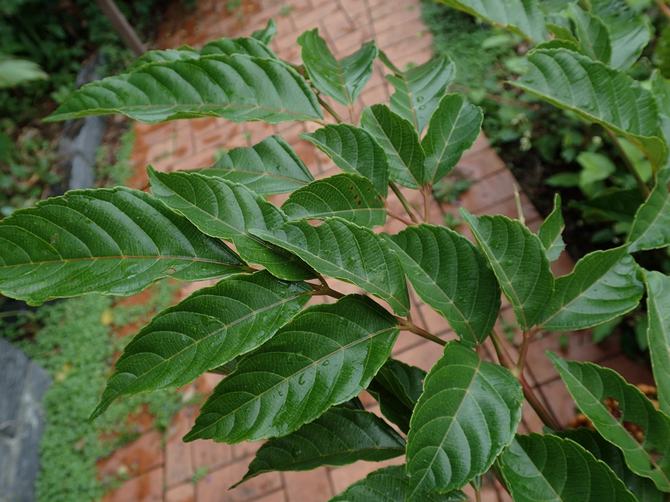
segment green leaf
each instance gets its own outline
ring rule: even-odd
[[[171,49],[151,50],[144,53],[139,57],[128,67],[127,71],[133,71],[147,64],[158,63],[165,63],[175,61],[194,60],[199,59],[201,55],[199,51],[187,45],[185,45],[175,49]]]
[[[560,501],[570,502],[581,501],[635,502],[636,498],[629,492],[624,484],[604,462],[598,460],[589,452],[574,441],[551,435],[532,434],[527,436],[517,436],[514,442],[501,456],[499,462],[501,472],[515,502]]]
[[[246,267],[233,252],[221,243],[202,234],[184,218],[175,214],[154,198],[143,192],[122,188],[72,191],[63,196],[46,199],[30,209],[18,210],[0,223],[0,291],[3,295],[36,304],[55,298],[71,297],[94,292],[115,295],[129,295],[137,293],[156,280],[168,276],[186,280],[197,280],[225,276],[245,271]]]
[[[273,247],[250,233],[251,229],[271,229],[281,226],[287,219],[282,211],[245,187],[220,178],[204,176],[198,173],[190,172],[163,173],[150,169],[149,174],[152,192],[171,209],[185,216],[204,233],[211,236],[232,241],[240,254],[246,261],[263,265],[275,276],[288,280],[300,280],[315,276],[299,259]]]
[[[609,158],[601,154],[593,152],[581,152],[576,159],[582,168],[579,174],[579,185],[582,190],[587,191],[595,183],[606,179],[616,171],[616,167]]]
[[[542,2],[535,0],[440,0],[445,4],[468,13],[474,16],[480,17],[489,23],[509,29],[536,43],[540,42],[547,37],[544,17],[541,7]]]
[[[423,224],[418,226],[412,226],[391,237],[396,251],[405,272],[417,293],[424,301],[448,320],[451,326],[465,344],[476,345],[484,341],[493,327],[500,308],[500,291],[495,277],[489,268],[485,258],[465,237],[447,228]]]
[[[274,19],[270,18],[267,23],[265,28],[258,30],[254,31],[251,36],[256,39],[267,45],[272,41],[277,32],[277,28]]]
[[[606,25],[601,19],[573,3],[568,6],[567,11],[567,15],[573,23],[574,29],[581,47],[582,52],[593,59],[598,60],[606,64],[610,64],[611,54],[610,35]]]
[[[670,415],[670,277],[654,271],[644,273],[647,292],[647,304],[648,322],[647,337],[651,362],[657,387],[660,409]]]
[[[529,70],[524,76],[511,83],[560,108],[574,112],[585,120],[599,124],[615,133],[622,135],[643,150],[655,165],[662,165],[667,155],[667,149],[663,141],[658,112],[653,95],[625,73],[611,68],[602,63],[565,49],[544,49],[534,51],[528,56]]]
[[[481,108],[471,104],[462,96],[455,94],[448,94],[442,98],[438,107],[430,119],[426,135],[421,143],[426,156],[423,183],[434,184],[450,172],[460,159],[463,153],[472,146],[480,132],[483,116]]]
[[[542,320],[545,308],[553,292],[554,282],[542,242],[521,223],[503,216],[483,216],[476,218],[462,208],[461,213],[486,257],[497,278],[503,292],[512,304],[518,323],[522,330],[526,331]]]
[[[225,279],[214,286],[199,290],[177,305],[161,312],[132,339],[115,365],[115,373],[110,379],[93,417],[98,416],[120,395],[180,386],[190,382],[206,371],[221,366],[261,345],[271,337],[305,305],[312,290],[305,283],[290,283],[278,280],[264,270],[251,275],[241,275]]]
[[[418,188],[421,184],[419,180],[423,178],[425,155],[419,141],[418,135],[411,123],[393,112],[385,105],[377,104],[363,110],[361,118],[361,125],[374,139],[382,148],[388,159],[389,179],[409,188]]]
[[[398,259],[381,236],[368,229],[339,218],[328,218],[316,227],[305,221],[287,223],[271,232],[252,231],[254,234],[267,241],[298,256],[321,274],[353,283],[366,291],[387,301],[393,310],[399,315],[405,315],[409,310],[409,302],[405,279]]]
[[[651,81],[651,89],[659,111],[661,123],[661,127],[666,144],[666,146],[670,144],[670,80],[664,78],[660,71],[656,69],[652,74]]]
[[[305,67],[314,86],[322,92],[332,97],[337,101],[345,105],[353,104],[372,74],[373,63],[377,56],[378,50],[374,42],[367,42],[356,52],[340,60],[336,60],[323,38],[319,36],[318,27],[300,35],[297,40],[298,44],[302,47],[301,56]]]
[[[554,208],[543,222],[538,232],[538,236],[545,250],[545,253],[549,261],[555,261],[560,255],[565,248],[565,244],[562,237],[562,233],[565,227],[564,221],[561,208],[561,197],[557,192],[554,197]]]
[[[409,430],[410,419],[415,405],[423,391],[423,380],[426,374],[424,370],[390,358],[375,376],[367,389],[379,403],[382,414],[396,425],[406,434]]]
[[[268,47],[265,43],[253,37],[242,37],[233,39],[227,38],[222,38],[208,42],[200,51],[202,56],[223,55],[231,56],[237,54],[250,56],[258,58],[276,58],[276,56]]]
[[[658,173],[656,185],[648,197],[636,212],[628,238],[630,252],[642,251],[667,247],[670,243],[670,194],[668,190],[668,181],[664,173]]]
[[[313,176],[291,147],[280,136],[270,136],[253,146],[236,148],[222,154],[213,166],[199,171],[203,175],[214,176],[245,185],[251,190],[261,195],[268,195],[291,192],[308,184],[314,180]]]
[[[320,219],[337,216],[362,226],[371,227],[384,224],[386,217],[386,212],[384,202],[368,179],[354,174],[344,173],[316,181],[292,193],[282,207],[289,220],[310,219]]]
[[[590,0],[591,11],[606,25],[610,35],[611,54],[610,65],[615,68],[626,69],[633,65],[638,59],[651,38],[651,28],[645,18],[634,11],[626,0]]]
[[[348,124],[329,125],[311,133],[305,133],[301,137],[313,144],[327,155],[343,170],[359,174],[369,179],[379,194],[386,198],[388,188],[389,166],[384,152],[371,135],[367,131]]]
[[[390,101],[390,107],[392,111],[409,121],[413,125],[415,130],[421,133],[426,125],[455,76],[455,64],[446,56],[440,56],[400,73],[396,72],[392,75],[387,75],[387,79],[395,89]]]
[[[637,474],[651,479],[659,490],[670,491],[670,417],[655,409],[652,403],[635,387],[629,384],[617,373],[612,370],[589,363],[566,361],[549,352],[549,356],[573,398],[582,412],[592,423],[595,429],[607,440],[615,445],[622,451],[628,467]],[[619,411],[615,417],[604,402],[613,400],[619,403]],[[629,430],[630,425],[635,425],[643,431],[643,437],[640,442]]]
[[[608,321],[632,310],[639,304],[644,289],[637,275],[637,265],[629,254],[626,245],[605,251],[600,250],[589,253],[578,261],[572,273],[556,279],[554,293],[546,308],[545,314],[541,323],[544,329],[551,331],[570,331],[592,327]]]
[[[407,444],[407,471],[410,477],[411,499],[420,501],[423,494],[434,491],[445,492],[459,488],[488,470],[502,450],[512,441],[521,417],[523,398],[521,387],[515,378],[508,370],[497,364],[481,361],[475,352],[455,342],[449,342],[445,348],[443,357],[432,367],[424,382],[424,391],[416,406],[410,425]]]
[[[373,472],[363,479],[348,487],[345,491],[331,499],[330,502],[397,502],[406,500],[409,494],[409,478],[405,475],[405,465],[398,465],[383,468]],[[421,502],[460,502],[468,499],[460,490],[446,494],[427,493],[422,495]]]
[[[341,406],[337,406],[328,410],[314,421],[305,425],[287,436],[271,439],[259,449],[246,474],[240,483],[266,472],[279,471],[306,471],[325,465],[334,466],[346,465],[360,460],[373,461],[380,461],[404,455],[405,449],[405,441],[396,431],[376,415],[363,410],[351,409]]]
[[[336,304],[324,304],[311,307],[299,314],[259,349],[243,358],[239,363],[235,372],[220,383],[203,407],[194,427],[184,439],[188,441],[207,438],[229,443],[286,435],[319,417],[331,406],[350,400],[362,391],[389,356],[398,332],[394,317],[366,297],[351,295],[342,298]]]
[[[316,98],[303,78],[289,66],[275,59],[251,57],[239,54],[229,55],[214,55],[186,61],[174,61],[144,65],[129,73],[106,78],[83,86],[69,96],[59,108],[45,120],[52,121],[74,119],[94,115],[105,115],[119,113],[135,120],[152,123],[168,120],[211,116],[224,118],[237,122],[259,120],[274,123],[290,120],[307,120],[323,118]]]
[[[657,490],[651,480],[636,475],[626,466],[625,461],[621,452],[617,447],[608,442],[596,432],[585,428],[564,431],[558,434],[560,437],[569,439],[579,444],[587,450],[598,459],[603,461],[637,498],[641,502],[663,502],[665,497],[661,492]]]

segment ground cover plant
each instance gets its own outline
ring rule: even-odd
[[[184,385],[208,370],[226,375],[206,401],[185,441],[212,440],[229,443],[266,439],[241,482],[272,470],[294,470],[403,457],[405,464],[378,470],[340,494],[334,500],[461,500],[467,483],[477,488],[483,475],[492,471],[515,500],[661,500],[670,489],[670,471],[669,276],[643,269],[635,260],[639,251],[668,246],[667,131],[661,92],[652,93],[608,66],[588,59],[566,43],[537,49],[530,58],[538,67],[517,84],[543,93],[549,82],[562,81],[562,94],[552,97],[591,120],[636,144],[651,161],[655,185],[637,214],[625,244],[582,257],[570,274],[554,278],[549,265],[563,251],[561,201],[535,234],[519,219],[461,213],[474,242],[452,229],[425,223],[432,186],[444,178],[479,135],[483,112],[460,95],[448,91],[456,69],[448,58],[440,57],[402,71],[370,41],[344,59],[336,60],[316,29],[300,35],[302,65],[281,61],[266,45],[275,33],[273,23],[249,37],[216,40],[199,49],[187,48],[148,52],[125,73],[83,86],[66,100],[49,120],[118,113],[147,123],[216,115],[234,121],[313,121],[320,127],[304,137],[331,158],[344,172],[318,181],[286,142],[274,135],[251,147],[232,149],[208,169],[163,173],[149,167],[150,192],[118,188],[73,191],[12,214],[0,223],[0,292],[32,303],[93,293],[129,295],[166,276],[189,281],[216,278],[220,280],[156,315],[127,345],[91,418],[100,417],[111,403],[137,393]],[[648,337],[661,409],[614,371],[586,362],[567,361],[551,353],[547,355],[592,428],[564,430],[525,381],[527,345],[539,331],[570,331],[598,326],[635,308],[647,293]],[[359,125],[344,123],[326,99],[350,105],[365,86],[377,57],[385,64],[394,91],[389,101],[365,108]],[[389,358],[400,329],[431,340],[444,352],[428,373]],[[456,339],[448,342],[412,323],[407,284],[452,326]],[[511,305],[523,334],[518,355],[494,328],[503,295]],[[525,400],[546,424],[545,433],[525,435],[517,432]],[[384,419],[365,411],[357,397],[366,388],[379,402]],[[497,362],[481,360],[476,348],[490,338],[497,352]],[[426,205],[420,212],[407,203],[403,190],[421,190]],[[389,218],[400,219],[407,227],[393,235],[374,230]],[[345,295],[334,288],[331,278],[349,282],[366,293]],[[385,208],[388,198],[397,196],[408,214],[391,216]],[[265,198],[280,193],[290,194],[280,208]],[[541,11],[524,11],[523,28],[541,15]],[[544,37],[544,29],[530,24],[532,37]],[[657,77],[655,89],[666,91],[668,83]],[[509,17],[518,10],[495,11]]]

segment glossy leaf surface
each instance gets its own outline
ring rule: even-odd
[[[539,501],[566,502],[585,502],[589,501],[636,502],[635,498],[607,465],[599,461],[588,451],[573,441],[550,435],[532,434],[528,436],[517,436],[513,443],[500,457],[499,463],[502,474],[515,502],[535,502]]]
[[[161,312],[132,339],[115,365],[115,373],[110,379],[101,401],[93,415],[101,414],[115,398],[121,395],[184,385],[208,370],[224,365],[236,357],[258,347],[271,337],[302,308],[309,298],[311,290],[305,283],[289,283],[277,279],[264,270],[251,275],[241,275],[228,278],[211,287],[199,290],[177,305]]]
[[[657,386],[658,398],[661,410],[670,416],[670,277],[655,271],[645,273],[645,279],[647,294],[647,310],[648,320],[647,339],[654,377]]]
[[[545,307],[552,294],[554,281],[542,243],[537,236],[533,234],[520,222],[503,216],[482,216],[477,218],[461,209],[463,215],[497,278],[502,290],[512,304],[519,325],[525,331],[542,320]]]
[[[123,188],[71,191],[67,195],[46,199],[30,209],[19,210],[0,222],[0,291],[3,295],[37,304],[50,299],[75,296],[94,292],[115,295],[129,295],[139,292],[155,280],[168,276],[186,280],[195,280],[226,276],[246,270],[242,261],[225,245],[200,233],[188,220],[170,211],[159,201],[143,192]]]
[[[287,219],[282,211],[245,187],[222,179],[191,172],[161,173],[151,169],[150,174],[152,192],[170,208],[185,216],[203,232],[214,237],[231,240],[242,257],[247,261],[265,266],[273,275],[288,280],[298,280],[313,277],[313,273],[299,260],[269,245],[257,237],[251,234],[251,230],[276,228],[282,225]]]
[[[360,287],[366,291],[387,301],[398,315],[405,315],[409,309],[408,293],[403,272],[397,257],[388,247],[384,239],[370,230],[339,218],[329,218],[316,227],[305,221],[288,223],[272,232],[252,232],[257,236],[299,257],[321,274],[350,282]]]
[[[201,174],[218,177],[241,184],[260,195],[267,195],[291,192],[308,184],[315,179],[304,164],[289,145],[280,136],[270,136],[254,146],[235,148],[223,153],[212,167],[200,170]]]
[[[329,125],[314,132],[303,134],[302,137],[313,144],[331,158],[337,166],[346,171],[359,174],[369,179],[379,194],[385,197],[388,189],[389,169],[388,162],[383,150],[367,131],[348,124]]]
[[[405,449],[405,441],[396,431],[377,416],[367,411],[351,409],[343,406],[337,406],[328,410],[317,419],[287,436],[268,440],[258,451],[242,481],[247,480],[265,472],[278,471],[301,471],[314,469],[320,466],[328,465],[333,466],[350,464],[359,460],[380,461],[404,455]]]
[[[356,52],[338,61],[333,55],[323,38],[319,36],[318,29],[313,29],[300,35],[297,41],[302,48],[301,57],[313,84],[319,90],[345,105],[353,104],[372,74],[373,64],[378,52],[374,42],[367,42]]]
[[[344,173],[315,181],[308,185],[292,193],[282,207],[289,220],[310,219],[321,219],[329,217],[339,217],[365,227],[383,225],[386,219],[386,211],[384,202],[368,179],[354,174]]]
[[[345,402],[358,395],[370,382],[375,374],[388,358],[398,332],[394,318],[369,299],[355,295],[344,297],[334,304],[324,304],[311,307],[299,314],[259,349],[243,358],[234,373],[221,382],[204,405],[194,427],[184,439],[188,441],[207,438],[229,443],[286,435],[319,417],[331,406]]]
[[[554,207],[550,214],[543,221],[538,232],[538,236],[545,250],[545,253],[549,261],[555,261],[560,255],[565,248],[565,244],[562,237],[562,233],[565,227],[562,211],[561,196],[557,193],[554,198]]]
[[[668,174],[662,171],[658,176],[656,185],[648,197],[636,212],[628,238],[630,245],[628,249],[632,252],[662,248],[670,246],[670,193],[668,189]]]
[[[639,303],[643,290],[642,284],[637,277],[637,265],[628,252],[626,246],[603,251],[595,251],[581,258],[575,266],[573,272],[556,280],[554,292],[545,312],[545,315],[541,323],[544,329],[552,331],[570,331],[592,327],[618,317],[635,308]]]
[[[412,226],[391,237],[403,268],[418,295],[429,305],[446,318],[464,343],[468,345],[477,345],[486,339],[494,324],[500,308],[500,291],[495,277],[488,266],[485,258],[466,238],[448,228],[423,224],[418,226]]]
[[[519,383],[508,370],[499,365],[480,360],[475,352],[454,341],[446,345],[443,357],[431,369],[424,382],[424,391],[416,406],[410,425],[407,444],[407,471],[410,477],[410,500],[421,500],[423,494],[435,491],[446,492],[459,488],[488,470],[502,450],[512,441],[521,417],[523,397]]]
[[[654,408],[653,404],[635,387],[627,383],[618,373],[591,363],[584,363],[563,360],[553,354],[548,354],[573,398],[582,412],[592,422],[595,429],[607,440],[620,448],[629,468],[638,475],[650,478],[659,489],[666,492],[670,491],[670,417]],[[613,400],[619,403],[619,413],[616,417],[605,404],[605,400]],[[645,432],[640,442],[629,430],[631,424]]]
[[[110,77],[87,84],[71,94],[48,119],[54,121],[80,118],[94,115],[123,114],[132,119],[149,123],[155,123],[167,120],[210,116],[222,117],[236,122],[258,120],[274,123],[290,120],[306,120],[322,118],[322,114],[316,98],[304,80],[296,71],[276,59],[252,57],[236,54],[231,56],[219,55],[184,61],[180,60],[144,65],[129,73]]]

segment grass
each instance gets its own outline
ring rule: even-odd
[[[165,430],[171,418],[184,404],[181,395],[173,390],[152,393],[119,400],[103,415],[92,422],[87,419],[97,403],[106,382],[114,355],[131,337],[119,338],[113,334],[118,327],[145,321],[151,314],[168,306],[174,297],[175,286],[165,282],[156,285],[149,300],[141,305],[114,304],[111,298],[94,295],[61,301],[41,307],[21,331],[22,336],[15,341],[29,356],[48,371],[54,381],[44,397],[46,425],[42,439],[40,455],[42,468],[37,481],[37,497],[40,502],[92,501],[100,498],[119,479],[97,480],[96,462],[139,435],[138,426],[127,419],[145,406],[155,418],[155,427]],[[6,336],[12,332],[3,330],[0,336]]]

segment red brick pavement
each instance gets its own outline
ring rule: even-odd
[[[377,468],[379,464],[364,462],[337,468],[326,467],[303,473],[275,473],[262,475],[231,491],[227,488],[242,476],[259,444],[223,445],[205,441],[182,443],[180,439],[193,423],[197,410],[189,407],[177,415],[161,443],[156,432],[150,432],[101,462],[101,475],[110,475],[121,470],[132,477],[104,498],[108,502],[162,500],[172,502],[254,501],[263,502],[287,501],[310,502],[324,501]],[[271,45],[280,57],[295,61],[299,55],[295,41],[301,31],[318,27],[338,58],[348,54],[369,38],[375,38],[378,44],[399,67],[431,58],[431,39],[421,20],[419,2],[415,0],[245,0],[237,13],[228,13],[225,1],[199,0],[196,13],[184,13],[175,7],[161,29],[157,46],[165,48],[188,44],[197,46],[220,36],[242,36],[262,27],[271,16],[277,21],[278,35]],[[316,176],[323,177],[335,173],[335,167],[309,144],[299,139],[299,134],[316,126],[289,123],[272,126],[260,123],[234,124],[221,119],[208,118],[190,121],[177,121],[154,126],[136,124],[137,142],[132,156],[138,172],[132,183],[139,188],[146,185],[145,166],[151,164],[157,169],[167,171],[204,167],[211,163],[218,149],[254,144],[270,134],[281,134],[295,149]],[[573,405],[544,354],[545,350],[561,351],[569,358],[597,360],[621,370],[633,382],[648,381],[649,376],[617,354],[615,347],[592,345],[586,333],[569,336],[565,347],[558,335],[547,335],[532,344],[529,353],[531,383],[562,422],[567,422],[574,413]],[[516,215],[513,177],[482,135],[455,170],[475,182],[459,203],[473,213]],[[394,350],[394,357],[427,369],[436,361],[441,352],[427,342],[408,333],[402,333]],[[429,308],[417,301],[412,317],[429,330],[446,338],[453,336],[446,321]],[[364,105],[387,100],[390,90],[383,77],[383,68],[378,64],[361,97]],[[435,203],[430,212],[431,222],[441,224],[446,213],[456,214],[457,207]],[[527,222],[534,229],[540,224],[540,216],[527,198],[521,194],[522,204]],[[482,500],[508,500],[502,489],[489,480],[483,489]],[[528,431],[541,431],[541,421],[527,408],[521,429]],[[201,391],[210,391],[218,378],[208,374],[194,385]],[[562,274],[572,270],[572,261],[564,255],[554,265],[555,271]],[[338,104],[333,104],[337,111],[346,117],[358,117],[361,106],[350,111]],[[502,316],[512,324],[514,318],[507,304]],[[391,209],[398,214],[403,212],[397,200],[391,200]],[[385,229],[394,233],[400,228],[392,221]],[[410,192],[407,198],[418,205],[418,194]],[[485,345],[482,350],[489,358],[491,348]],[[367,400],[374,411],[374,400]]]

